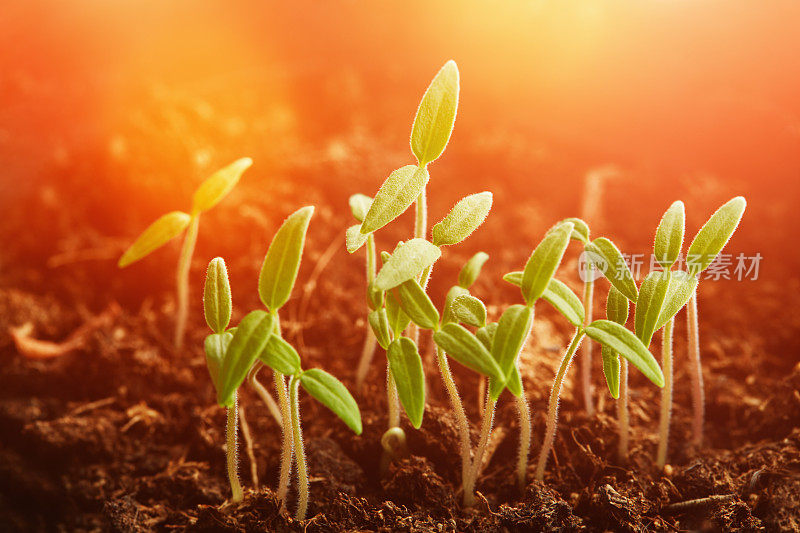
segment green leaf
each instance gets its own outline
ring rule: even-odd
[[[427,89],[419,105],[414,121],[411,137],[411,148],[421,167],[437,159],[443,152],[451,135],[456,116],[459,94],[459,73],[455,61],[449,60],[438,72]]]
[[[614,243],[608,239],[601,237],[585,245],[585,251],[593,266],[599,270],[609,281],[616,288],[632,302],[636,302],[638,295],[636,286],[632,274],[621,253]]]
[[[680,254],[683,242],[685,225],[685,214],[683,202],[679,200],[673,203],[663,215],[656,231],[654,243],[654,255],[656,260],[665,270],[669,270],[678,258]]]
[[[378,230],[398,217],[410,207],[423,191],[430,177],[427,168],[423,168],[412,165],[408,165],[396,170],[384,181],[376,195],[365,217],[360,231],[365,234]]]
[[[697,275],[707,268],[714,260],[727,243],[737,227],[746,207],[746,200],[740,196],[731,200],[719,208],[708,220],[699,231],[689,247],[687,254],[687,266],[690,274]]]
[[[614,322],[602,319],[592,322],[585,330],[586,335],[624,357],[654,383],[660,387],[664,387],[664,377],[662,371],[653,355],[637,337],[623,326]]]
[[[454,323],[444,324],[441,330],[434,333],[433,338],[436,345],[444,351],[451,358],[470,369],[485,376],[505,381],[500,367],[489,351],[479,339],[462,326]]]
[[[521,396],[522,392],[522,383],[521,376],[518,369],[515,365],[512,369],[511,375],[505,383],[497,379],[489,379],[489,393],[491,398],[496,401],[505,389],[507,388],[511,394],[517,397]]]
[[[294,347],[278,335],[272,335],[264,349],[259,355],[258,359],[275,371],[279,372],[286,375],[294,375],[302,371],[300,358]]]
[[[612,286],[609,291],[606,304],[606,314],[608,319],[619,324],[624,325],[626,324],[629,314],[629,300],[613,286]]]
[[[358,193],[349,197],[349,206],[354,217],[360,224],[364,219],[371,206],[373,199],[366,195]]]
[[[439,314],[434,305],[419,283],[416,279],[411,279],[399,285],[397,289],[400,303],[403,310],[415,324],[424,329],[434,329],[438,326],[439,320]]]
[[[442,221],[435,225],[432,230],[433,242],[436,246],[453,245],[462,242],[482,224],[487,216],[492,206],[492,192],[482,192],[465,197],[459,201]]]
[[[453,312],[453,302],[457,297],[470,294],[469,290],[457,285],[452,287],[451,287],[446,296],[444,309],[442,315],[442,324],[453,322],[457,320]]]
[[[398,298],[393,292],[386,293],[385,306],[390,327],[395,336],[399,336],[401,332],[405,330],[411,322],[411,320],[405,312],[403,311]]]
[[[208,266],[204,288],[204,313],[207,324],[215,333],[221,333],[228,327],[232,312],[232,305],[231,292],[225,262],[220,256],[210,262]]]
[[[503,276],[503,280],[507,282],[517,286],[521,286],[524,273],[521,271],[513,271],[508,273]]]
[[[197,213],[211,209],[216,205],[235,187],[244,171],[248,169],[253,163],[252,159],[247,157],[240,159],[217,171],[210,177],[205,180],[196,190],[193,197],[193,205],[192,209],[193,213]]]
[[[601,353],[603,365],[603,370],[609,390],[613,398],[618,399],[619,396],[621,365],[618,354],[613,350],[607,346],[601,346]]]
[[[397,390],[400,401],[414,428],[419,429],[422,422],[425,405],[425,377],[421,358],[418,352],[416,344],[410,339],[406,337],[401,337],[392,341],[387,351],[387,356]]]
[[[532,253],[524,269],[521,289],[526,302],[531,304],[542,296],[561,262],[562,258],[567,247],[574,227],[571,222],[562,222],[549,231]]]
[[[470,258],[461,269],[458,279],[458,285],[468,290],[472,286],[479,276],[483,266],[490,256],[484,252],[478,252]]]
[[[258,288],[261,301],[270,311],[275,312],[287,302],[297,277],[307,230],[314,209],[311,205],[300,209],[287,217],[275,235],[267,251],[258,280]]]
[[[361,225],[357,224],[349,227],[346,231],[345,237],[346,239],[346,248],[349,253],[353,253],[360,249],[365,244],[372,234],[370,233],[366,234],[360,233]]]
[[[118,267],[123,268],[141,259],[162,246],[175,237],[182,233],[190,223],[192,218],[189,214],[179,211],[173,211],[159,218],[148,227],[125,252],[118,262]]]
[[[453,314],[459,322],[479,328],[486,325],[486,319],[487,311],[485,306],[481,300],[470,295],[462,295],[455,298],[452,303]]]
[[[263,351],[273,334],[274,324],[274,316],[262,310],[256,310],[247,314],[239,324],[227,350],[220,374],[220,386],[218,390],[218,404],[227,407],[232,405],[234,392],[239,388],[256,359]]]
[[[214,386],[218,392],[220,383],[220,374],[228,347],[233,338],[233,334],[228,332],[216,333],[206,336],[204,345],[207,367]]]
[[[383,306],[385,294],[384,292],[379,290],[374,287],[374,283],[370,283],[367,288],[367,301],[368,305],[371,310],[375,310]]]
[[[585,311],[583,305],[580,300],[568,286],[559,280],[552,278],[548,284],[547,288],[542,296],[543,299],[547,301],[572,324],[576,326],[582,325],[585,317]]]
[[[391,341],[391,335],[392,331],[389,322],[386,310],[382,308],[369,312],[368,321],[376,337],[378,342],[383,349],[387,349]]]
[[[522,305],[512,305],[505,310],[500,319],[494,338],[491,352],[501,369],[504,381],[507,382],[516,363],[517,358],[529,334],[533,320],[533,309]]]
[[[670,272],[656,271],[647,275],[640,288],[639,295],[635,308],[634,321],[636,336],[648,347],[655,332],[658,321],[670,284]]]
[[[570,222],[574,225],[570,238],[581,242],[585,244],[589,242],[590,230],[587,223],[583,220],[579,218],[572,217],[563,220],[562,222]]]
[[[487,349],[491,352],[492,345],[497,328],[497,322],[487,323],[484,327],[482,327],[476,330],[475,335]]]
[[[684,307],[695,291],[699,280],[684,271],[672,271],[669,286],[655,329],[657,331],[660,329]]]
[[[300,384],[311,396],[324,405],[340,418],[348,427],[358,435],[362,434],[362,424],[360,411],[356,402],[344,385],[332,375],[320,369],[315,368],[303,372],[300,376]]]
[[[423,238],[414,238],[404,242],[399,243],[392,254],[379,271],[375,280],[375,287],[380,290],[387,291],[410,279],[415,278],[421,274],[423,270],[432,265],[441,255],[441,250],[436,246]]]

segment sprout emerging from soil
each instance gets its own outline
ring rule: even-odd
[[[118,267],[123,268],[143,258],[187,230],[181,250],[177,268],[176,282],[177,304],[174,346],[179,350],[182,346],[188,314],[189,290],[189,276],[191,261],[197,238],[200,215],[214,207],[235,187],[244,171],[252,165],[251,158],[242,158],[219,170],[201,184],[194,193],[191,212],[173,211],[160,217],[147,228],[126,251],[118,261]]]

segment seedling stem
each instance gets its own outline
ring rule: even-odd
[[[309,494],[308,489],[308,478],[306,460],[304,449],[300,423],[298,391],[299,389],[299,380],[298,376],[293,376],[290,382],[291,418],[294,448],[294,453],[297,465],[298,491],[298,505],[295,516],[296,520],[301,521],[305,519],[308,505]]]
[[[471,452],[471,447],[469,425],[463,405],[450,369],[449,363],[445,353],[437,344],[436,349],[436,355],[442,379],[449,396],[452,407],[456,415],[456,419],[460,435],[460,441],[462,464],[462,481],[468,479],[470,471],[472,465],[470,456]],[[473,496],[472,491],[465,488],[464,497],[464,502],[467,506],[471,505],[470,501]]]
[[[175,337],[174,342],[176,349],[180,350],[182,348],[188,315],[189,299],[189,279],[191,263],[191,259],[195,248],[197,238],[199,222],[199,214],[194,214],[191,220],[183,242],[178,264],[176,280],[177,304]]]
[[[377,346],[377,340],[371,327],[367,324],[366,333],[356,377],[356,390],[360,391],[362,388]],[[376,252],[374,235],[369,233],[366,243],[366,276],[368,288],[375,278],[377,266],[376,261]]]
[[[234,393],[232,406],[226,410],[227,414],[226,434],[227,470],[232,492],[232,502],[237,503],[243,501],[243,492],[238,475],[237,440],[238,402],[237,394]]]
[[[592,378],[591,374],[592,366],[592,343],[588,342],[581,347],[580,367],[581,381],[585,407],[588,416],[594,416],[594,406],[592,392]],[[593,295],[594,291],[593,272],[593,268],[591,264],[587,264],[587,281],[584,282],[583,303],[585,312],[584,327],[590,324],[593,319]]]
[[[688,344],[689,360],[694,363],[692,365],[694,371],[690,373],[692,377],[692,394],[694,410],[693,427],[693,441],[695,446],[699,448],[702,444],[703,437],[704,415],[705,400],[701,358],[700,360],[699,337],[697,295],[696,290],[694,291],[687,305]]]
[[[619,398],[617,402],[617,412],[619,424],[619,436],[618,451],[619,461],[627,462],[629,447],[629,421],[628,398],[628,362],[625,358],[620,358],[620,391]]]
[[[662,391],[659,438],[659,442],[657,454],[657,467],[662,470],[666,463],[670,422],[672,403],[673,369],[673,334],[674,318],[668,321],[663,330],[662,335],[662,367],[665,379],[665,385]]]
[[[483,460],[491,432],[492,427],[496,401],[491,399],[490,395],[486,393],[485,405],[483,413],[481,429],[477,451],[467,476],[463,477],[464,493],[464,506],[472,506],[475,502],[475,485],[483,466]]]
[[[524,491],[526,484],[526,479],[528,460],[531,442],[532,429],[531,428],[531,415],[529,405],[526,398],[526,394],[523,386],[523,392],[516,400],[518,411],[520,418],[520,443],[518,452],[517,473],[517,483],[520,491]]]

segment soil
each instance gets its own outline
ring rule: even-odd
[[[372,191],[391,169],[404,163],[402,135],[359,124],[338,137],[322,131],[288,145],[253,153],[258,164],[229,199],[203,220],[192,272],[194,306],[184,351],[171,347],[174,306],[171,284],[175,245],[120,273],[113,264],[127,241],[170,202],[163,200],[134,211],[136,202],[160,191],[160,179],[125,186],[140,169],[159,166],[137,142],[137,130],[126,131],[138,159],[114,160],[102,149],[91,149],[44,171],[43,184],[8,207],[1,231],[8,248],[0,273],[0,523],[4,531],[670,531],[800,531],[800,376],[797,316],[775,320],[798,303],[797,256],[765,266],[759,282],[707,281],[700,288],[701,336],[707,399],[706,443],[700,451],[690,447],[691,405],[683,313],[676,324],[676,395],[671,434],[670,465],[663,473],[653,468],[660,393],[639,375],[632,375],[632,448],[628,463],[617,461],[615,404],[606,391],[597,355],[594,370],[598,414],[586,416],[571,381],[564,390],[557,438],[544,483],[531,481],[552,377],[571,331],[567,324],[543,304],[538,308],[533,336],[524,353],[524,380],[533,412],[534,444],[526,490],[520,495],[513,484],[518,427],[514,404],[505,396],[498,406],[491,458],[478,481],[479,503],[469,510],[461,507],[457,432],[444,390],[434,369],[429,367],[427,408],[421,431],[404,424],[411,454],[380,475],[380,437],[386,426],[383,354],[377,352],[365,389],[357,395],[364,423],[363,435],[355,436],[329,412],[304,395],[301,406],[311,477],[311,502],[307,521],[295,522],[289,512],[280,510],[273,491],[278,477],[280,430],[252,390],[244,386],[241,399],[252,440],[259,486],[255,485],[246,448],[242,446],[240,474],[247,493],[242,504],[230,504],[223,453],[225,414],[216,404],[202,353],[204,325],[198,299],[205,263],[215,255],[225,256],[231,273],[236,320],[259,306],[255,290],[257,271],[270,237],[284,216],[302,204],[317,204],[299,280],[283,318],[287,338],[297,345],[307,367],[320,366],[351,386],[365,328],[363,258],[345,253],[343,232],[350,223],[346,200],[351,193]],[[504,272],[519,268],[551,222],[576,213],[581,179],[593,154],[572,157],[571,147],[555,146],[531,171],[524,151],[509,140],[527,139],[525,131],[490,146],[463,133],[442,165],[432,169],[430,218],[437,221],[460,195],[485,188],[495,190],[495,207],[486,225],[462,246],[448,250],[433,276],[432,294],[440,302],[465,259],[481,248],[492,256],[473,292],[487,300],[492,317],[520,299],[517,290],[498,281]],[[645,251],[665,201],[648,182],[627,175],[607,191],[601,232],[608,232],[623,249]],[[59,342],[97,315],[101,317],[70,353],[50,359],[30,359],[18,351],[7,328],[31,322],[37,339]],[[691,177],[674,187],[692,208],[689,228],[739,189],[712,177]],[[751,221],[765,215],[764,198],[753,192],[752,219],[746,217],[731,251],[780,251]],[[479,419],[477,377],[455,363],[454,370],[476,439]],[[525,179],[498,184],[482,177],[489,173],[565,177],[544,195],[532,195]],[[384,248],[410,228],[407,215],[381,234]],[[683,508],[672,505],[712,496],[723,498]],[[187,195],[188,186],[169,194],[171,205]],[[654,200],[632,207],[627,194]],[[605,288],[598,289],[596,315],[601,315]],[[574,249],[562,277],[574,271]],[[384,139],[367,149],[363,138]]]

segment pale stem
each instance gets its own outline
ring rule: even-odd
[[[295,516],[296,520],[300,521],[304,520],[307,512],[309,498],[308,481],[308,476],[300,422],[298,391],[299,387],[299,380],[297,376],[293,376],[290,382],[291,412],[291,420],[294,444],[294,451],[297,467],[298,489],[298,505]]]
[[[531,414],[529,405],[526,398],[526,394],[523,386],[520,396],[516,398],[516,402],[520,420],[520,437],[517,466],[517,483],[520,491],[524,491],[526,484],[526,476],[531,443],[532,430],[531,425]]]
[[[246,417],[244,405],[239,405],[239,418],[240,428],[245,445],[248,457],[250,463],[251,477],[255,491],[258,490],[259,486],[258,469],[253,447],[253,442],[251,432]]]
[[[705,403],[702,366],[700,355],[698,317],[697,294],[695,290],[687,305],[688,345],[690,364],[694,370],[690,373],[692,377],[693,401],[694,410],[693,427],[693,443],[698,448],[702,445]]]
[[[227,409],[226,442],[227,466],[227,471],[232,493],[231,501],[237,503],[243,501],[243,491],[239,480],[238,473],[237,442],[238,412],[237,411],[238,403],[237,393],[233,392],[233,405]]]
[[[415,238],[426,238],[427,230],[427,196],[426,189],[423,189],[416,201],[415,220],[415,229],[414,234]]]
[[[266,406],[268,410],[280,427],[282,427],[283,423],[282,414],[280,408],[275,400],[263,385],[257,378],[257,374],[264,365],[258,360],[251,369],[247,377],[248,383],[256,392],[259,397]]]
[[[360,391],[362,387],[367,374],[376,349],[377,340],[368,322],[366,325],[366,335],[356,376],[356,389]],[[369,234],[367,238],[366,249],[366,274],[367,286],[369,287],[376,275],[376,254],[375,243],[373,234]]]
[[[475,486],[482,469],[484,457],[490,436],[492,427],[496,401],[492,400],[489,394],[485,394],[485,399],[481,429],[477,451],[475,456],[466,476],[463,479],[463,505],[468,507],[474,505],[475,501]],[[482,377],[481,381],[486,381]]]
[[[387,360],[386,378],[387,380],[387,391],[388,413],[388,427],[391,428],[400,426],[400,407],[398,394],[392,371]]]
[[[482,378],[478,382],[477,407],[480,412],[485,404],[484,399],[486,395],[487,391],[487,380]]]
[[[664,328],[662,335],[662,367],[665,380],[665,384],[662,390],[660,419],[659,430],[659,441],[657,453],[657,467],[662,470],[666,463],[667,457],[670,423],[672,404],[673,382],[673,334],[674,318],[668,321]]]
[[[281,463],[279,477],[279,483],[276,497],[284,509],[288,491],[291,475],[293,452],[293,442],[291,422],[291,409],[284,375],[278,372],[274,372],[274,381],[283,420],[282,429],[282,440]]]
[[[175,348],[179,350],[182,348],[188,315],[189,297],[189,280],[191,264],[191,260],[194,250],[197,238],[199,222],[199,214],[192,215],[192,217],[182,245],[177,268],[176,281],[177,306],[176,313],[175,335],[174,342]]]
[[[549,400],[548,409],[548,416],[544,440],[540,452],[536,472],[536,479],[542,482],[547,461],[555,439],[557,421],[559,405],[559,400],[564,378],[572,360],[573,356],[583,337],[583,331],[578,328],[562,361],[554,381]]]
[[[620,363],[621,367],[620,374],[620,395],[617,404],[617,411],[619,427],[619,435],[618,452],[619,460],[623,462],[627,461],[629,446],[629,422],[628,399],[628,360],[620,356]]]
[[[594,416],[594,404],[592,394],[592,382],[591,378],[592,356],[592,343],[588,342],[581,346],[580,369],[580,376],[581,388],[583,393],[585,408],[588,416]],[[588,326],[592,321],[593,317],[593,304],[594,282],[592,281],[593,269],[592,265],[587,265],[587,273],[589,281],[584,282],[583,302],[585,313],[584,327]]]
[[[437,345],[436,352],[440,373],[449,397],[451,405],[456,415],[456,420],[460,435],[460,442],[462,461],[462,483],[469,475],[469,471],[471,467],[471,446],[469,429],[469,425],[463,405],[450,369],[446,354]]]

